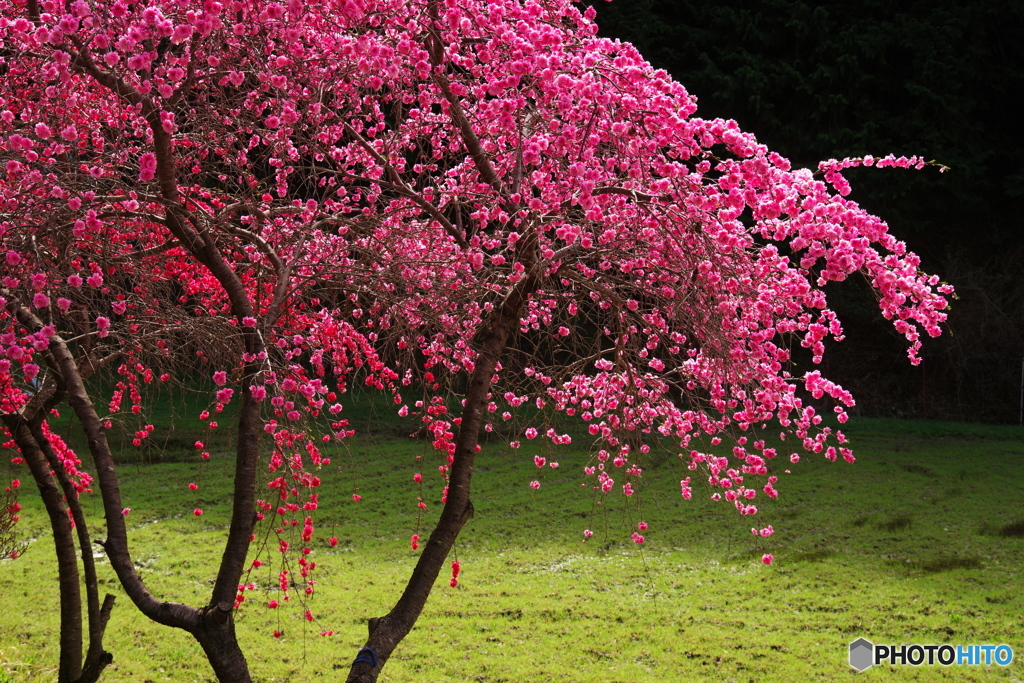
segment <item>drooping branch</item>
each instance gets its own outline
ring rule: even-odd
[[[537,256],[536,230],[531,226],[525,239],[523,254],[527,269],[524,277],[512,286],[482,331],[480,347],[474,360],[455,444],[455,454],[448,481],[447,498],[440,518],[426,543],[403,594],[390,612],[375,623],[365,646],[374,652],[377,664],[356,660],[351,667],[347,683],[373,683],[396,646],[409,632],[420,615],[435,581],[460,532],[473,513],[470,493],[474,463],[495,371],[526,308],[528,299],[539,287],[543,279],[542,262]]]

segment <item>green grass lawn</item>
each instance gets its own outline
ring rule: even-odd
[[[650,461],[647,483],[629,502],[618,493],[599,504],[582,484],[587,452],[580,442],[546,454],[562,467],[538,471],[527,446],[512,453],[499,443],[486,444],[477,464],[473,499],[476,512],[457,544],[461,585],[453,590],[443,574],[417,626],[395,652],[381,681],[748,681],[839,680],[855,675],[847,663],[847,644],[861,635],[876,643],[1010,644],[1018,657],[1009,667],[880,667],[864,673],[873,680],[1022,680],[1024,670],[1024,430],[1006,427],[860,419],[848,426],[859,461],[853,465],[805,455],[798,465],[778,462],[780,498],[762,506],[756,525],[773,524],[776,536],[757,540],[750,534],[751,518],[742,518],[726,503],[712,503],[699,485],[692,501],[681,500],[677,480],[690,473],[672,456]],[[238,614],[240,637],[257,681],[337,681],[343,676],[365,637],[367,618],[385,613],[397,597],[417,556],[408,546],[412,532],[426,536],[440,508],[435,458],[424,442],[398,436],[400,430],[388,424],[336,451],[324,472],[314,557],[321,566],[317,593],[310,606],[319,621],[307,625],[298,606],[269,610],[257,590]],[[227,454],[220,452],[201,473],[186,446],[140,457],[120,470],[132,534],[132,551],[148,585],[161,598],[199,604],[208,596],[228,515]],[[57,598],[52,548],[42,509],[26,485],[21,531],[34,540],[24,558],[0,563],[0,669],[12,680],[53,680],[56,660]],[[108,564],[99,559],[104,588],[119,595],[105,641],[115,658],[103,681],[206,681],[213,674],[190,636],[147,622],[120,593]],[[640,518],[650,524],[642,550],[628,538]],[[187,445],[197,438],[184,419],[173,437]],[[261,586],[275,583],[270,572],[250,578]],[[421,494],[430,506],[419,520],[416,502]],[[411,481],[414,472],[424,472],[423,492]],[[758,562],[764,552],[775,554],[773,567]],[[199,476],[203,483],[196,493],[186,487]],[[582,531],[588,527],[596,533],[584,544]],[[539,478],[543,485],[535,492],[527,483]],[[104,537],[94,515],[94,538]],[[98,511],[95,493],[86,502]],[[355,410],[354,426],[366,416]]]

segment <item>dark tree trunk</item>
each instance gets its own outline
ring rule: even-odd
[[[237,641],[234,622],[233,603],[228,603],[205,610],[202,626],[191,632],[201,646],[220,683],[250,683],[251,679],[246,659]]]
[[[81,673],[76,683],[91,683],[97,680],[106,666],[113,661],[113,655],[103,649],[104,632],[116,597],[106,593],[102,607],[99,601],[99,592],[91,539],[85,517],[78,498],[78,494],[65,469],[59,461],[42,429],[41,420],[38,416],[30,425],[31,434],[46,457],[52,472],[60,485],[77,534],[86,591],[87,616],[89,643]]]
[[[70,521],[61,491],[56,486],[46,457],[33,436],[27,422],[21,415],[4,415],[3,420],[13,437],[33,476],[50,519],[58,565],[58,579],[60,602],[60,650],[59,654],[58,683],[74,683],[81,676],[83,640],[80,587],[76,549]]]
[[[384,665],[398,644],[410,631],[421,613],[433,586],[460,532],[474,512],[470,497],[470,487],[479,437],[496,367],[518,325],[529,296],[537,289],[540,277],[536,263],[536,233],[530,229],[524,241],[522,255],[527,265],[527,277],[514,286],[486,325],[479,353],[476,358],[467,390],[456,442],[456,452],[449,479],[447,498],[440,518],[422,552],[405,590],[393,609],[386,616],[370,621],[370,633],[363,650],[351,666],[347,683],[374,683]]]
[[[58,680],[76,683],[94,683],[113,659],[112,655],[103,649],[102,640],[115,599],[113,595],[106,594],[102,607],[99,602],[97,581],[91,541],[86,522],[75,488],[43,430],[44,416],[67,395],[58,382],[50,379],[18,414],[4,415],[3,419],[29,466],[51,520],[58,563],[58,579],[61,603],[61,626]],[[83,634],[81,614],[81,587],[79,583],[77,560],[71,528],[75,530],[81,555],[86,593],[89,646],[82,662]],[[56,492],[55,479],[62,494]]]

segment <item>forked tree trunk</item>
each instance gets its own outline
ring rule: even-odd
[[[102,606],[99,601],[99,592],[91,539],[85,517],[80,504],[77,491],[43,431],[41,418],[38,414],[30,424],[31,435],[46,457],[53,475],[57,480],[63,492],[67,510],[74,522],[81,558],[86,597],[89,644],[77,683],[95,683],[114,656],[103,648],[103,639],[115,598],[112,594],[106,594]]]
[[[248,390],[243,393],[240,423],[232,521],[227,545],[209,606],[201,609],[180,603],[161,601],[151,594],[142,581],[129,553],[123,506],[113,457],[101,421],[84,384],[84,374],[61,336],[50,336],[49,351],[51,367],[83,427],[95,467],[107,525],[107,538],[102,545],[126,594],[145,615],[158,623],[188,631],[201,644],[222,683],[249,683],[250,679],[244,654],[238,644],[233,623],[233,600],[243,565],[254,520],[254,496],[260,413]],[[67,509],[50,472],[62,469],[51,465],[43,448],[33,435],[30,423],[21,415],[3,415],[4,422],[10,428],[32,469],[55,527],[62,597],[62,641],[61,670],[70,672],[60,678],[62,683],[92,683],[112,657],[102,650],[100,638],[94,639],[88,654],[86,670],[82,670],[81,602],[77,562]],[[28,309],[11,302],[9,307],[21,323],[34,331],[43,328],[41,321]],[[113,603],[109,598],[99,610],[89,610],[99,616],[91,630],[100,636]],[[95,575],[91,571],[86,583],[95,584]],[[82,551],[91,559],[91,547]]]
[[[60,609],[60,618],[58,683],[75,683],[82,674],[83,637],[80,587],[77,555],[73,533],[62,495],[50,472],[50,466],[43,452],[32,436],[28,423],[19,415],[4,415],[3,420],[14,439],[34,479],[49,517],[57,560]]]
[[[95,683],[114,657],[102,647],[103,636],[114,602],[114,596],[107,594],[101,607],[98,596],[98,586],[89,533],[78,499],[78,494],[42,430],[42,418],[57,401],[62,392],[51,382],[17,415],[5,415],[2,419],[10,431],[35,480],[51,522],[58,565],[58,579],[61,621],[58,683]],[[81,555],[86,589],[89,645],[83,662],[82,656],[84,636],[82,623],[81,590],[74,538],[76,534]]]

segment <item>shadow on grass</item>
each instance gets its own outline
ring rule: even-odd
[[[981,536],[997,536],[1007,538],[1024,538],[1024,518],[1001,526],[997,526],[987,523],[982,524],[978,532]]]
[[[900,465],[900,468],[909,473],[919,474],[925,476],[933,478],[937,478],[938,476],[933,470],[925,466],[914,463],[905,463]]]
[[[1008,524],[998,530],[998,535],[1010,538],[1024,538],[1024,520],[1018,520],[1018,521]]]
[[[924,560],[916,560],[905,564],[907,569],[919,571],[926,573],[937,573],[961,569],[974,570],[983,568],[983,564],[979,557],[973,556],[944,555]]]
[[[786,558],[791,562],[804,562],[811,563],[824,561],[835,556],[836,551],[828,549],[822,549],[806,552],[796,552]]]
[[[904,530],[912,526],[913,521],[911,516],[905,513],[901,513],[885,521],[877,523],[878,528],[883,531],[892,532]]]

